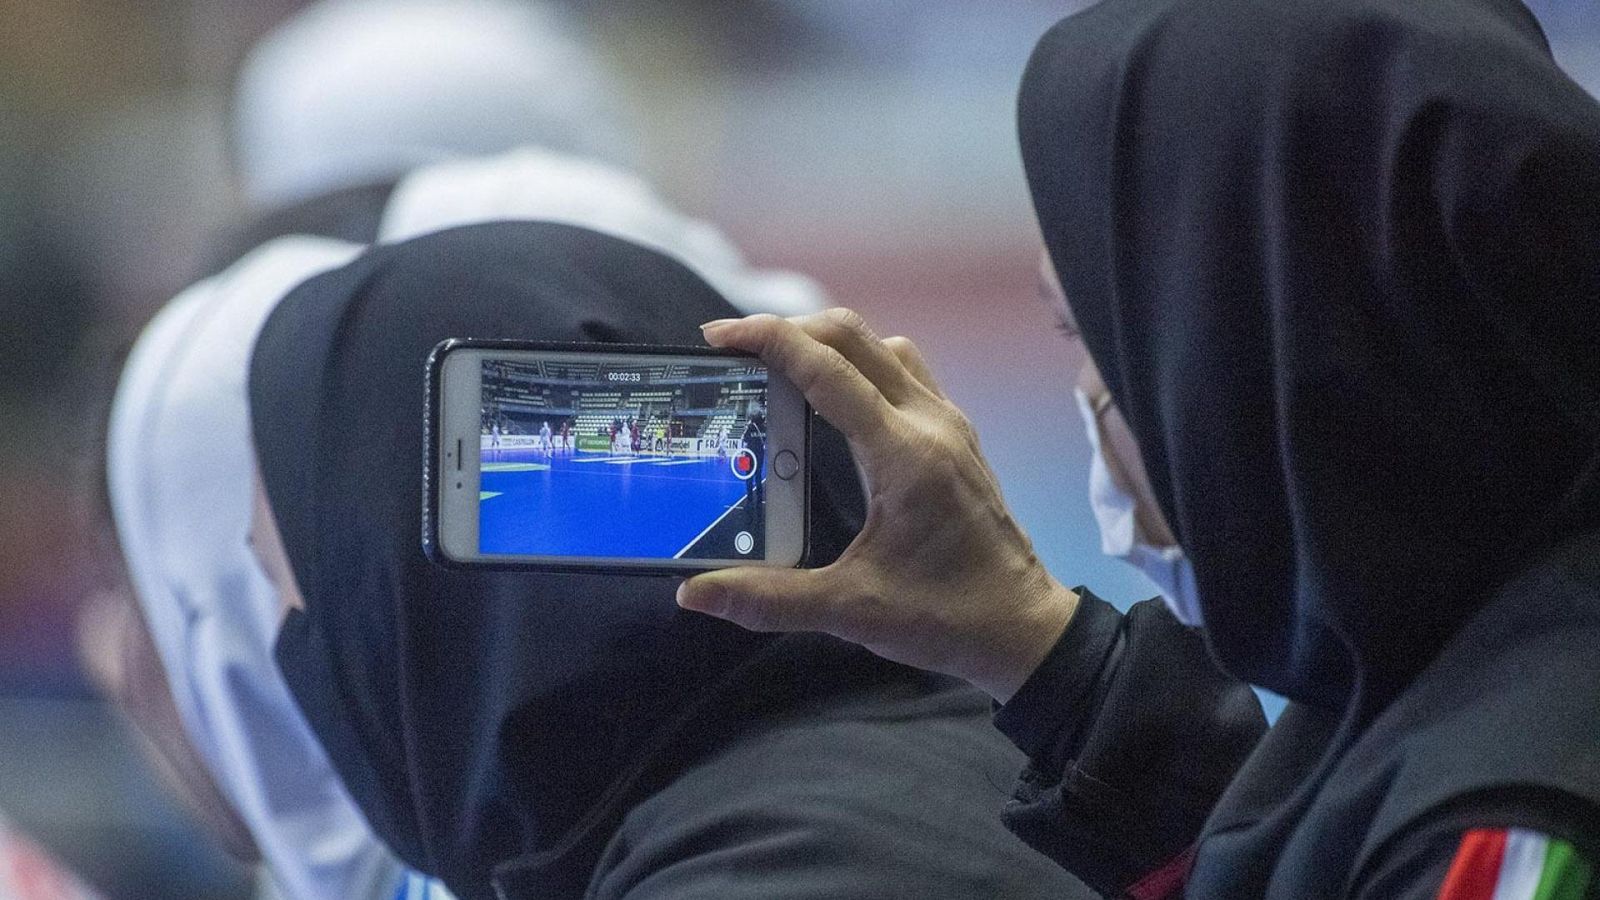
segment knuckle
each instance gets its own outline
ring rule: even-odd
[[[807,331],[819,342],[834,347],[847,347],[862,340],[862,328],[853,322],[859,322],[860,317],[851,311],[843,308],[830,308],[808,323]]]
[[[863,316],[853,310],[842,307],[835,307],[826,310],[811,322],[810,331],[819,341],[837,347],[847,347],[863,345],[877,340]]]
[[[853,331],[866,331],[866,322],[863,316],[853,309],[846,307],[833,307],[823,311],[824,318],[840,328]]]

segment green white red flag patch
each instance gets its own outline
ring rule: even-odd
[[[1513,829],[1473,829],[1464,835],[1451,867],[1438,895],[1439,900],[1583,900],[1588,894],[1594,874],[1593,864],[1576,851],[1570,843],[1531,830]]]

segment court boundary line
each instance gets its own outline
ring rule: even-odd
[[[726,518],[731,512],[744,504],[750,498],[748,493],[734,504],[730,506],[715,520],[697,535],[686,545],[671,558],[679,559],[700,540]]]

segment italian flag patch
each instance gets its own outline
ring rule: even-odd
[[[1473,829],[1464,836],[1438,896],[1439,900],[1583,900],[1588,894],[1594,873],[1592,864],[1574,850],[1571,844],[1535,831],[1514,829]]]

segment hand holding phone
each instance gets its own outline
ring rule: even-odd
[[[917,348],[904,338],[879,339],[857,313],[833,308],[820,314],[789,319],[760,315],[702,325],[710,344],[758,353],[800,385],[819,414],[838,428],[849,442],[869,490],[867,524],[835,563],[802,571],[725,570],[699,575],[679,586],[678,604],[760,631],[820,631],[853,641],[888,659],[964,678],[1004,703],[1046,656],[1075,614],[1079,597],[1049,575],[1007,508],[969,420],[941,390]]]
[[[746,565],[794,567],[806,556],[809,410],[801,393],[752,355],[709,349],[454,340],[441,343],[430,357],[425,543],[432,558],[445,565],[626,572],[681,572]]]

